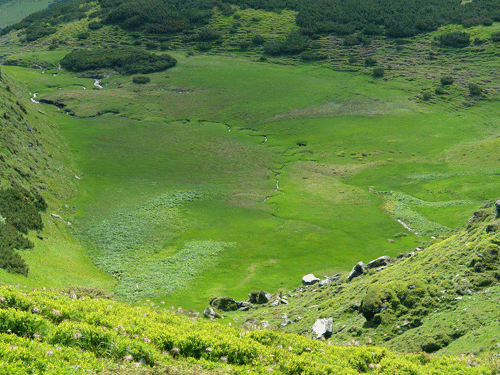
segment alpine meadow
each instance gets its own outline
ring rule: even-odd
[[[410,3],[393,0],[287,0],[99,0],[49,1],[9,0],[0,3],[0,374],[359,374],[495,374],[499,373],[500,221],[500,2],[492,0],[415,0]]]

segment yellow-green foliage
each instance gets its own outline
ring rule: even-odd
[[[63,374],[97,373],[110,365],[133,361],[145,367],[159,367],[180,362],[200,366],[206,369],[223,369],[232,373],[319,374],[355,374],[362,372],[377,374],[397,373],[402,374],[486,374],[493,373],[485,366],[469,367],[461,360],[443,357],[436,358],[425,355],[397,355],[384,348],[370,347],[337,347],[301,336],[270,331],[258,331],[244,332],[224,324],[202,321],[194,321],[188,317],[153,305],[133,306],[107,299],[86,299],[71,293],[72,297],[60,293],[40,291],[24,292],[12,287],[0,287],[0,374],[30,374],[34,373]]]

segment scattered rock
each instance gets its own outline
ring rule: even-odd
[[[249,294],[250,303],[261,304],[267,303],[271,300],[272,296],[270,293],[263,291],[265,290],[261,290],[259,291],[251,291]]]
[[[497,217],[500,216],[500,199],[499,199],[495,201],[495,208],[497,213]]]
[[[242,311],[247,311],[251,308],[251,304],[250,302],[242,301],[243,302],[238,302],[239,310]]]
[[[305,285],[312,285],[317,283],[320,282],[320,279],[316,277],[312,274],[307,274],[309,275],[305,275],[302,279],[302,284]]]
[[[365,265],[363,262],[359,262],[354,266],[352,270],[348,276],[347,280],[350,281],[354,278],[355,278],[363,274],[365,270]]]
[[[281,304],[288,304],[288,301],[286,299],[280,298],[278,297],[271,301],[270,306],[273,307],[277,306]]]
[[[233,298],[227,297],[215,297],[217,298],[213,298],[210,302],[210,306],[222,311],[233,311],[238,310],[240,306],[239,305]]]
[[[331,318],[325,318],[323,319],[319,319],[315,322],[313,326],[312,325],[313,337],[315,334],[317,339],[323,338],[327,339],[327,338],[331,337],[333,330],[333,319]]]
[[[382,256],[370,262],[366,265],[367,270],[368,269],[377,268],[379,267],[386,266],[391,262],[391,258],[388,256]]]
[[[215,318],[219,318],[220,316],[213,308],[209,307],[208,307],[203,311],[203,315],[207,318],[213,319]]]
[[[62,217],[59,215],[52,213],[54,214],[51,214],[52,217],[57,219],[61,219],[62,221]]]
[[[281,299],[277,298],[273,300],[272,300],[270,304],[271,307],[274,307],[279,305],[280,304],[280,300]]]
[[[330,285],[332,282],[332,280],[328,277],[323,280],[322,279],[319,283],[319,286],[323,286],[322,287]]]
[[[290,319],[285,318],[283,322],[279,325],[283,328],[287,326],[288,325],[292,324],[292,321],[288,320]]]

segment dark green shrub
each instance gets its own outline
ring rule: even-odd
[[[325,53],[314,51],[306,51],[300,54],[300,58],[304,61],[315,61],[324,60],[328,58],[327,54]]]
[[[345,46],[364,45],[368,45],[372,43],[371,39],[362,34],[353,34],[355,35],[350,35],[345,37],[343,41],[343,45]]]
[[[428,91],[424,91],[426,92],[422,92],[422,99],[425,101],[427,101],[431,99],[432,97],[432,93]]]
[[[90,35],[90,33],[88,32],[81,32],[76,35],[77,39],[82,40],[88,39]]]
[[[4,269],[10,273],[19,273],[27,276],[29,271],[29,267],[21,257],[20,255],[11,250],[0,249],[0,268]]]
[[[212,44],[209,42],[200,42],[202,43],[198,43],[197,48],[200,51],[208,51],[212,48]]]
[[[449,47],[462,48],[468,46],[470,43],[470,34],[464,32],[460,32],[456,31],[458,32],[453,32],[441,35],[436,37],[436,39],[442,47]]]
[[[435,94],[438,95],[442,95],[447,94],[447,91],[442,87],[440,86],[435,89]]]
[[[220,38],[221,38],[221,33],[214,29],[206,27],[207,28],[203,28],[197,32],[196,36],[196,40],[203,42],[216,40]]]
[[[477,37],[473,40],[474,45],[480,45],[484,44],[485,40],[481,38]]]
[[[373,77],[375,78],[379,78],[384,76],[385,72],[384,68],[382,67],[377,67],[373,69]]]
[[[490,18],[484,18],[481,23],[483,24],[481,25],[488,26],[492,26],[493,22],[494,21]]]
[[[481,87],[477,84],[473,83],[469,83],[469,91],[471,96],[480,96],[483,91]]]
[[[251,42],[247,41],[244,40],[239,43],[239,47],[241,50],[245,50],[249,48],[250,47],[250,43]]]
[[[161,51],[166,51],[170,49],[170,47],[169,43],[161,43],[159,47]]]
[[[454,80],[453,77],[449,76],[444,76],[440,78],[440,81],[441,85],[446,86],[444,85],[449,85],[453,84]]]
[[[252,43],[255,45],[261,45],[265,43],[265,40],[263,36],[259,34],[255,34],[252,39]]]
[[[103,26],[103,24],[101,22],[93,21],[88,24],[88,28],[91,30],[97,30],[102,28]]]
[[[0,191],[0,215],[6,219],[6,223],[11,225],[19,231],[26,234],[30,229],[39,230],[43,229],[43,223],[39,211],[44,211],[47,207],[45,200],[37,193],[32,193],[20,188],[9,188]]]
[[[377,64],[377,60],[375,58],[371,57],[367,57],[365,60],[365,66],[373,66]]]
[[[356,57],[351,55],[348,60],[349,63],[352,64],[356,63],[357,62],[357,58]]]
[[[18,249],[18,250],[23,249],[33,248],[34,244],[25,237],[11,225],[4,223],[6,224],[0,224],[0,249],[5,249],[9,250]]]
[[[146,49],[150,50],[154,50],[158,49],[159,45],[157,43],[148,41],[147,43],[146,41]]]
[[[145,74],[162,71],[166,70],[176,65],[176,60],[167,54],[159,55],[129,47],[116,47],[114,48],[99,48],[92,50],[80,50],[72,51],[61,60],[61,66],[65,69],[70,71],[77,72],[107,68],[117,70],[123,74],[131,74],[140,73]]]
[[[133,77],[133,83],[138,84],[146,84],[150,82],[150,78],[146,76],[135,76],[137,77]]]
[[[500,32],[494,32],[496,33],[492,33],[491,38],[492,41],[495,42],[500,42]]]
[[[287,36],[285,41],[282,46],[283,53],[291,54],[295,54],[301,52],[308,47],[309,38],[302,34],[297,30],[292,30]]]
[[[275,41],[270,41],[266,43],[265,43],[263,47],[265,53],[269,55],[275,56],[279,55],[283,53],[282,44],[282,43]]]

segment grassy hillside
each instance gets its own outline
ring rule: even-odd
[[[32,13],[45,9],[49,6],[55,4],[56,2],[52,0],[26,1],[11,0],[4,0],[0,2],[0,27],[4,27],[11,24],[16,23],[20,21],[27,16]]]
[[[56,32],[27,44],[21,32],[4,35],[6,58],[4,68],[26,83],[28,91],[38,93],[37,97],[61,107],[37,105],[52,118],[69,144],[80,172],[81,193],[70,204],[78,209],[67,215],[97,266],[117,278],[116,292],[125,299],[166,298],[172,303],[202,309],[211,296],[229,294],[240,300],[252,289],[291,288],[305,273],[331,274],[348,269],[360,259],[371,259],[385,254],[393,256],[427,242],[433,236],[445,236],[464,223],[473,209],[496,197],[498,164],[496,100],[500,81],[493,64],[498,46],[492,39],[499,25],[470,27],[467,32],[484,42],[459,49],[441,48],[433,37],[463,29],[453,25],[413,39],[395,41],[376,36],[370,45],[343,46],[343,39],[326,34],[308,45],[306,52],[323,55],[321,62],[305,63],[305,56],[275,57],[263,54],[264,46],[251,42],[256,34],[279,42],[296,27],[293,12],[276,13],[240,8],[230,15],[215,11],[208,24],[222,35],[210,44],[210,51],[201,52],[200,41],[179,33],[165,39],[157,34],[131,33],[107,25],[95,30],[88,28],[97,18],[91,16],[98,8],[82,8],[81,19],[56,25]],[[134,84],[133,77],[114,73],[109,69],[76,75],[58,68],[59,61],[74,47],[113,47],[117,45],[145,49],[161,55],[166,47],[178,64],[165,72],[149,74],[150,84]],[[377,79],[365,58],[373,57],[386,72]],[[471,96],[468,83],[478,83],[485,92]],[[441,85],[442,76],[452,76],[452,84]],[[251,46],[238,44],[245,38]]]
[[[113,279],[93,267],[86,252],[74,239],[71,232],[72,226],[67,217],[74,211],[74,207],[67,205],[77,190],[78,177],[66,144],[58,132],[58,127],[43,109],[36,107],[30,100],[30,95],[25,85],[19,83],[18,77],[10,75],[7,71],[2,71],[0,85],[0,100],[2,104],[0,147],[0,184],[1,188],[19,187],[41,194],[48,203],[48,209],[43,215],[44,227],[43,231],[31,232],[28,237],[35,245],[33,249],[20,251],[21,256],[29,263],[30,272],[28,277],[8,273],[2,270],[2,282],[19,283],[30,286],[61,286],[78,284],[91,285],[99,285],[108,289],[112,287]]]
[[[495,2],[475,1],[470,5],[438,1],[433,9],[421,9],[425,2],[414,1],[418,16],[428,14],[427,24],[413,18],[410,32],[400,29],[394,17],[377,23],[373,18],[395,3],[390,0],[359,21],[355,20],[375,3],[346,1],[349,18],[342,24],[331,2],[327,12],[315,12],[316,2],[291,3],[286,11],[280,1],[200,4],[79,0],[36,14],[5,30],[1,36],[0,125],[0,187],[17,186],[43,195],[48,203],[41,229],[28,233],[35,248],[18,252],[31,267],[27,277],[0,271],[0,283],[16,286],[0,286],[0,373],[202,374],[253,373],[496,374],[499,333],[495,304],[499,296],[498,236],[499,220],[491,203],[497,199],[499,166],[498,69],[500,30]],[[255,305],[247,312],[230,312],[216,322],[200,321],[198,311],[206,307],[211,297],[228,295],[244,301],[251,290],[269,290],[287,303]],[[346,274],[360,260],[367,262],[383,255],[393,258],[389,267],[347,281]],[[318,318],[332,319],[332,335],[324,340],[310,340],[311,327]],[[333,277],[327,286],[297,287],[303,274]],[[109,299],[110,291],[131,305]],[[422,354],[394,354],[398,352],[426,352]]]
[[[413,253],[393,260],[391,266],[378,272],[374,269],[359,277],[347,282],[346,275],[326,286],[301,286],[289,292],[282,291],[281,295],[287,297],[288,304],[281,304],[276,307],[255,305],[251,312],[235,315],[234,320],[247,326],[261,326],[263,320],[271,327],[308,335],[313,324],[318,318],[333,318],[333,336],[329,339],[333,344],[354,345],[381,345],[395,350],[413,352],[422,351],[456,355],[470,355],[488,357],[498,352],[498,324],[495,310],[499,292],[498,231],[499,220],[494,207],[477,210],[467,223],[467,228],[424,249],[417,248]],[[282,329],[285,316],[291,323]],[[373,259],[364,258],[365,264]]]
[[[423,354],[399,355],[387,350],[374,347],[349,348],[334,346],[295,335],[287,335],[267,330],[246,332],[233,328],[226,324],[207,322],[195,322],[181,311],[174,311],[153,303],[135,307],[107,299],[103,294],[94,289],[66,290],[65,294],[49,291],[31,291],[9,287],[0,287],[0,346],[1,360],[0,373],[12,375],[33,373],[60,374],[245,374],[297,374],[356,374],[360,373],[381,374],[395,373],[404,374],[494,374],[494,368],[474,363],[473,367],[464,359],[443,357],[435,358]]]

